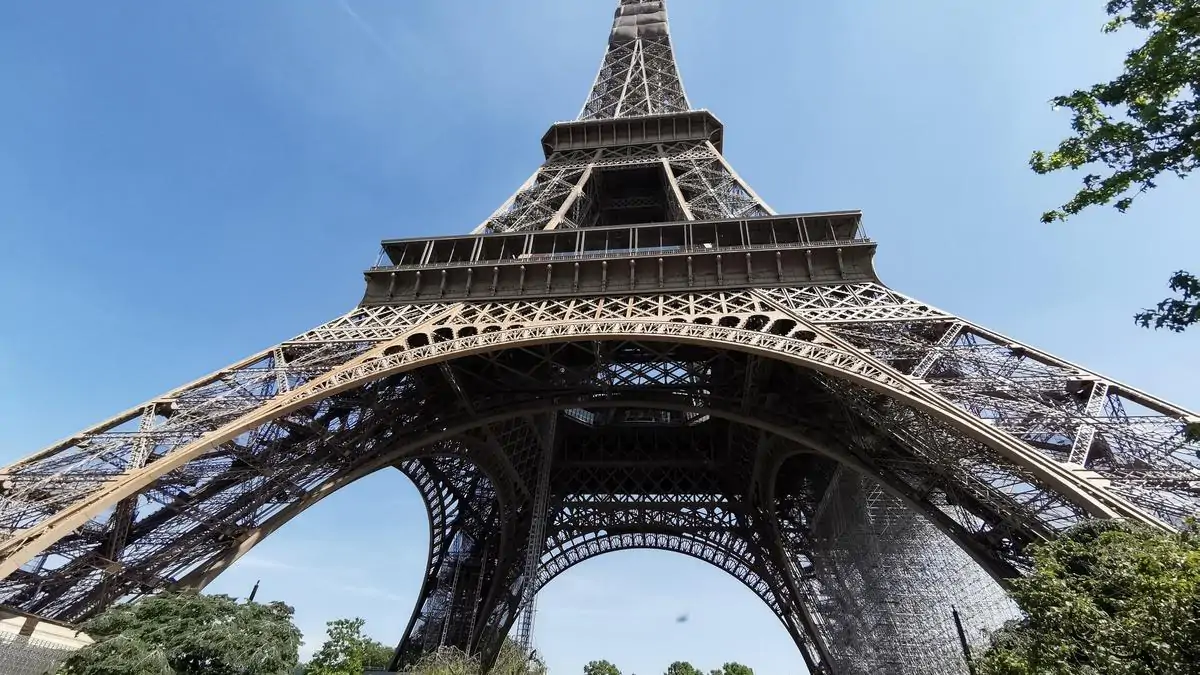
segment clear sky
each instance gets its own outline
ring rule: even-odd
[[[0,463],[8,463],[84,426],[352,308],[381,238],[462,233],[479,224],[541,161],[538,139],[551,122],[575,117],[602,57],[613,0],[211,0],[189,2],[0,0],[0,365]],[[672,29],[680,68],[693,105],[710,109],[726,123],[726,154],[739,171],[780,213],[862,208],[868,232],[879,241],[878,269],[889,286],[1195,409],[1200,330],[1178,335],[1136,329],[1130,315],[1163,296],[1170,271],[1200,267],[1200,183],[1168,180],[1125,216],[1101,208],[1063,225],[1041,226],[1037,215],[1068,197],[1077,177],[1038,177],[1026,168],[1031,149],[1050,146],[1067,131],[1068,117],[1050,110],[1048,98],[1115,72],[1129,40],[1100,35],[1103,1],[672,0]],[[608,657],[628,674],[655,675],[680,658],[709,670],[736,658],[763,675],[793,675],[803,668],[783,628],[750,592],[715,568],[671,553],[623,552],[588,561],[551,584],[541,599],[536,641],[556,675],[577,675],[587,660]],[[408,619],[425,559],[428,523],[415,492],[396,471],[362,481],[311,510],[260,547],[210,588],[242,596],[261,577],[261,598],[291,602],[312,651],[328,619],[358,615],[383,642],[395,642]]]

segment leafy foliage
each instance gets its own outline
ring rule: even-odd
[[[1185,271],[1178,271],[1170,279],[1168,287],[1180,297],[1164,299],[1154,308],[1144,310],[1135,316],[1135,321],[1143,327],[1166,328],[1175,332],[1181,332],[1191,325],[1200,322],[1200,279]]]
[[[604,660],[592,661],[585,665],[583,671],[584,675],[621,675],[620,670],[611,662]],[[745,665],[734,662],[724,663],[723,668],[711,670],[709,675],[754,675],[753,670]],[[666,671],[666,675],[703,675],[702,671],[687,662],[678,661],[671,664]]]
[[[176,671],[169,664],[164,650],[160,647],[152,646],[137,638],[118,635],[110,639],[92,645],[74,654],[58,672],[63,675],[175,675]]]
[[[620,670],[613,664],[605,660],[591,661],[583,667],[583,675],[621,675]]]
[[[1088,206],[1111,203],[1122,212],[1128,208],[1136,195],[1155,187],[1154,179],[1166,171],[1183,177],[1200,164],[1200,106],[1195,88],[1200,79],[1200,6],[1193,0],[1109,0],[1106,11],[1113,17],[1103,30],[1113,32],[1129,26],[1150,32],[1145,43],[1127,55],[1124,72],[1112,81],[1052,99],[1054,105],[1071,109],[1074,135],[1062,141],[1053,153],[1035,152],[1030,162],[1033,169],[1042,174],[1066,168],[1078,169],[1087,165],[1105,164],[1113,171],[1107,176],[1086,174],[1082,189],[1066,204],[1043,215],[1043,221],[1050,222],[1078,213]]]
[[[480,675],[480,665],[477,658],[469,656],[456,648],[444,648],[424,656],[410,671],[414,675]],[[506,639],[488,675],[546,675],[546,667],[536,653],[530,653],[517,643]]]
[[[478,660],[455,648],[445,648],[424,655],[409,671],[414,675],[478,675],[480,670]]]
[[[395,650],[394,646],[389,646],[374,640],[368,639],[364,655],[364,666],[368,668],[386,668],[390,663]]]
[[[531,653],[518,643],[510,639],[506,639],[502,646],[489,675],[546,675],[547,668],[536,652]]]
[[[1043,222],[1062,220],[1092,205],[1110,204],[1124,213],[1138,195],[1156,187],[1155,181],[1164,173],[1183,178],[1200,165],[1200,4],[1195,0],[1110,0],[1105,7],[1111,19],[1103,30],[1110,33],[1129,26],[1147,32],[1146,42],[1126,55],[1123,72],[1113,80],[1052,99],[1055,106],[1071,110],[1073,135],[1061,141],[1053,152],[1034,152],[1029,163],[1037,174],[1100,165],[1108,167],[1108,175],[1085,174],[1082,188],[1065,204],[1042,215]],[[1171,278],[1169,286],[1180,297],[1167,299],[1135,316],[1137,323],[1179,331],[1200,320],[1200,283],[1194,275],[1180,271]]]
[[[83,629],[97,642],[74,653],[58,671],[62,675],[280,675],[291,673],[297,663],[301,634],[292,621],[293,609],[280,602],[239,604],[230,596],[163,593],[131,604],[115,606],[87,623]]]
[[[362,618],[336,620],[327,623],[327,638],[305,669],[305,675],[361,675],[366,667],[386,667],[389,663],[394,650],[366,636],[363,632],[365,622]]]
[[[665,675],[704,675],[699,670],[689,663],[680,661],[678,661],[671,664],[668,668]]]
[[[1081,527],[1035,549],[1035,571],[1028,577],[1015,581],[1012,595],[1027,617],[1000,630],[978,664],[978,675],[1182,675],[1195,672],[1195,664],[1200,663],[1200,531],[1192,524],[1179,533],[1165,534],[1116,522],[1098,522]]]
[[[710,675],[754,675],[753,670],[749,667],[739,663],[733,662],[725,663],[721,669],[711,671]]]

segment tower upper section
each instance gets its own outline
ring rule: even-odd
[[[690,106],[678,72],[669,36],[666,7],[664,0],[620,0],[609,39],[607,51],[588,98],[577,119],[584,120],[641,116],[685,112]]]

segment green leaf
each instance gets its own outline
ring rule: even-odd
[[[105,675],[123,673],[138,675],[289,675],[297,665],[301,633],[292,622],[293,609],[281,603],[238,603],[230,596],[187,593],[166,593],[111,608],[83,626],[97,642],[74,653],[59,671],[62,675]]]
[[[1111,18],[1104,28],[1107,33],[1130,27],[1145,34],[1145,42],[1127,54],[1122,72],[1111,80],[1052,99],[1053,106],[1070,110],[1072,135],[1062,140],[1054,150],[1032,152],[1029,166],[1039,175],[1064,170],[1094,169],[1081,179],[1082,187],[1060,207],[1045,212],[1040,219],[1045,223],[1064,220],[1092,206],[1109,205],[1124,213],[1140,195],[1155,188],[1160,175],[1187,176],[1200,165],[1200,5],[1196,0],[1110,0],[1105,7]],[[1171,285],[1184,297],[1162,300],[1156,309],[1144,310],[1134,318],[1141,325],[1180,331],[1200,320],[1196,295]],[[1176,278],[1195,282],[1194,276],[1180,271]]]
[[[1168,533],[1132,526],[1115,520],[1085,524],[1033,549],[1035,568],[1029,576],[1013,582],[1012,596],[1027,617],[1023,621],[1011,623],[993,636],[992,643],[977,664],[977,675],[1074,675],[1082,673],[1133,675],[1181,675],[1194,672],[1194,663],[1200,663],[1200,538],[1193,522],[1180,533]]]

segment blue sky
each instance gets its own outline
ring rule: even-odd
[[[0,312],[0,463],[6,463],[111,414],[335,316],[354,306],[380,238],[463,233],[485,218],[540,163],[539,137],[551,122],[575,117],[599,63],[614,3],[609,0],[348,0],[267,1],[146,2],[138,0],[32,2],[0,1]],[[726,123],[726,155],[757,191],[780,212],[862,208],[868,232],[879,241],[878,269],[889,286],[1195,409],[1200,400],[1186,375],[1197,372],[1200,334],[1155,333],[1134,327],[1130,314],[1161,297],[1170,271],[1198,265],[1200,190],[1170,179],[1123,216],[1101,208],[1063,225],[1041,226],[1037,215],[1070,196],[1076,177],[1037,177],[1025,167],[1031,149],[1053,145],[1067,130],[1068,116],[1050,111],[1047,99],[1115,72],[1129,40],[1101,35],[1101,0],[987,2],[846,0],[842,2],[675,0],[670,4],[677,57],[693,105],[710,109]],[[541,599],[536,641],[556,674],[575,674],[592,658],[609,658],[629,674],[654,675],[679,658],[709,669],[736,658],[763,675],[790,675],[803,669],[784,630],[748,590],[704,563],[665,553],[624,552],[589,561],[552,583]],[[398,639],[411,610],[427,547],[427,521],[414,491],[397,472],[363,480],[292,522],[211,587],[242,596],[261,577],[261,597],[291,602],[312,650],[326,620],[358,614],[385,643]]]

